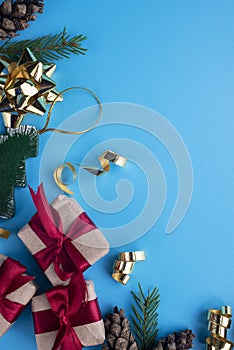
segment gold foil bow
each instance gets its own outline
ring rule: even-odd
[[[136,261],[142,261],[146,259],[145,252],[143,251],[137,251],[133,252],[120,252],[117,260],[115,260],[113,269],[112,278],[118,282],[124,285],[126,285],[130,278],[130,276],[129,276],[132,272]]]
[[[226,339],[227,335],[227,329],[229,329],[231,325],[232,310],[230,306],[223,306],[221,310],[216,310],[210,309],[208,312],[208,316],[207,318],[209,322],[208,324],[208,328],[211,332],[211,336],[206,339],[206,349],[209,350],[229,350],[233,348],[234,344],[230,341]]]
[[[18,62],[10,62],[7,58],[3,57],[0,58],[0,112],[2,112],[5,126],[10,128],[13,127],[18,127],[27,113],[31,113],[41,116],[46,112],[46,104],[53,102],[57,97],[57,101],[61,101],[62,99],[55,87],[56,87],[56,83],[51,78],[55,70],[56,66],[54,63],[44,63],[38,61],[30,49],[26,48],[22,54]]]
[[[92,167],[88,166],[83,166],[77,163],[74,165],[72,163],[68,162],[65,163],[61,165],[54,170],[54,179],[57,185],[65,192],[72,195],[75,193],[72,191],[67,187],[70,183],[67,183],[63,182],[62,177],[64,169],[67,168],[72,171],[73,178],[72,182],[76,181],[77,177],[77,172],[75,168],[75,166],[76,165],[96,176],[99,176],[104,174],[105,173],[110,171],[110,162],[116,165],[123,167],[125,166],[127,162],[127,158],[124,157],[110,150],[106,150],[105,152],[101,154],[98,158],[99,162],[100,162],[101,168]]]

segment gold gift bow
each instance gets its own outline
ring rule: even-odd
[[[0,228],[0,237],[6,239],[8,239],[10,235],[10,231],[6,230],[7,229]]]
[[[115,260],[113,268],[112,278],[119,283],[126,285],[128,282],[130,278],[130,276],[129,276],[132,272],[136,261],[142,261],[146,259],[146,256],[144,251],[136,251],[132,252],[120,252],[117,260]]]
[[[4,57],[0,57],[0,111],[2,112],[4,121],[6,127],[11,127],[11,119],[12,113],[18,112],[18,117],[13,127],[18,127],[27,113],[31,113],[39,115],[43,115],[46,111],[46,104],[51,103],[44,128],[39,130],[39,134],[49,131],[58,132],[68,134],[82,134],[91,130],[99,123],[102,115],[102,105],[97,95],[88,88],[77,86],[66,89],[60,93],[55,89],[56,83],[51,79],[56,67],[56,64],[45,63],[39,62],[30,49],[25,48],[18,62],[12,62]],[[93,126],[85,130],[78,132],[66,131],[53,128],[47,128],[55,102],[62,101],[63,93],[73,89],[77,89],[85,91],[92,95],[97,101],[100,110],[98,119]],[[3,71],[7,69],[8,70],[7,74]]]
[[[105,173],[110,171],[110,162],[116,165],[123,167],[125,166],[127,162],[127,158],[124,157],[110,150],[107,150],[98,157],[101,167],[102,168],[98,168],[87,166],[83,166],[77,163],[75,165],[76,165],[96,176],[99,176],[104,174]],[[77,172],[74,165],[69,162],[67,162],[62,165],[61,165],[54,170],[54,179],[57,185],[65,192],[72,195],[75,193],[67,187],[70,184],[68,183],[63,182],[62,178],[63,170],[66,168],[70,169],[72,173],[73,177],[72,183],[73,182],[77,179]]]
[[[206,338],[206,349],[209,350],[229,350],[233,348],[234,347],[234,343],[226,339],[227,333],[227,329],[231,327],[232,308],[229,306],[223,306],[221,310],[217,310],[211,309],[208,312],[208,316],[207,318],[209,322],[208,327],[208,328],[211,332],[211,337]]]
[[[26,114],[30,113],[42,116],[46,111],[46,105],[54,100],[58,93],[56,89],[56,83],[52,80],[52,76],[55,70],[56,65],[52,63],[43,63],[37,60],[37,59],[29,48],[25,48],[18,62],[12,62],[8,59],[0,56],[0,110],[2,114],[5,126],[9,128],[18,128]],[[13,122],[13,127],[12,124],[12,117],[14,117]],[[62,101],[61,96],[59,101]],[[17,115],[11,113],[17,113]],[[6,70],[9,72],[4,72]]]

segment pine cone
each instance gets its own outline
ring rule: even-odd
[[[191,330],[183,330],[185,331],[175,332],[173,334],[169,334],[167,337],[163,338],[160,339],[157,346],[152,349],[153,350],[172,350],[189,349],[194,347],[193,342],[193,340],[195,336],[192,332]]]
[[[103,350],[111,349],[120,350],[138,350],[138,347],[134,337],[130,329],[130,322],[124,314],[124,310],[120,309],[119,311],[117,307],[114,308],[114,312],[112,315],[111,313],[107,314],[104,324],[105,326],[106,339],[108,347],[104,346]]]
[[[4,0],[0,7],[0,40],[4,40],[9,37],[16,37],[18,30],[23,30],[29,26],[28,22],[36,19],[36,13],[43,13],[44,6],[43,1],[45,0]]]

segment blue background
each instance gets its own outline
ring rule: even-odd
[[[45,2],[45,12],[20,37],[29,38],[51,32],[56,33],[65,25],[72,34],[83,33],[89,37],[85,44],[89,50],[86,56],[58,62],[55,78],[60,89],[77,84],[89,87],[96,91],[104,103],[120,101],[136,103],[153,108],[167,118],[181,134],[189,150],[193,165],[195,178],[192,202],[184,220],[172,235],[165,235],[165,228],[175,197],[175,172],[169,164],[164,167],[170,186],[166,206],[157,224],[143,237],[128,246],[112,249],[109,255],[97,263],[86,273],[86,277],[94,280],[103,313],[109,312],[114,305],[125,308],[129,315],[132,300],[129,290],[136,290],[139,280],[145,290],[156,285],[160,288],[161,300],[159,312],[160,336],[184,328],[192,328],[196,335],[195,349],[203,349],[207,330],[206,312],[208,308],[220,308],[223,304],[234,305],[234,292],[233,283],[234,275],[233,198],[234,194],[233,177],[233,133],[234,91],[233,87],[234,69],[233,63],[234,51],[234,4],[232,0],[200,0],[156,1],[128,0],[110,1],[106,0],[94,1],[88,0],[61,2],[51,0]],[[8,241],[0,240],[1,252],[20,260],[28,267],[28,272],[37,276],[37,280],[41,287],[40,292],[50,285],[27,250],[16,236],[17,231],[25,224],[35,211],[27,189],[16,189],[17,214],[12,220],[1,222],[1,226],[10,229],[12,234]],[[29,306],[9,332],[0,339],[0,349],[13,350],[17,349],[32,350],[36,349],[31,315]],[[110,276],[113,259],[120,250],[134,250],[144,249],[147,254],[147,260],[137,265],[128,286],[124,287],[114,282]],[[28,183],[34,187],[38,186],[40,157],[27,161]],[[75,111],[72,100],[67,98],[53,122],[55,126]],[[43,135],[40,141],[40,155],[48,139],[49,135]],[[78,108],[84,108],[90,101],[81,95]],[[228,337],[234,339],[234,331],[230,330]],[[44,181],[52,181],[52,175]],[[147,142],[142,135],[142,143]],[[95,222],[95,212],[91,217]],[[134,140],[134,129],[131,136]]]

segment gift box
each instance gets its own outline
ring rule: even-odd
[[[42,185],[40,185],[36,194],[31,189],[31,194],[35,205],[37,209],[37,213],[33,217],[28,224],[19,231],[18,236],[24,243],[43,270],[50,281],[54,286],[59,285],[67,285],[74,273],[78,272],[83,279],[83,272],[101,258],[109,252],[109,243],[103,235],[75,200],[64,195],[59,195],[51,205],[48,204]]]
[[[92,281],[86,281],[86,299],[82,301],[82,295],[76,287],[78,285],[73,277],[71,283],[67,286],[58,286],[39,296],[34,297],[32,301],[32,308],[34,323],[35,334],[38,350],[79,350],[84,346],[92,346],[104,343],[105,335],[104,325],[99,307],[96,294],[94,289],[94,285]]]
[[[26,306],[32,298],[35,293],[37,289],[32,277],[25,274],[26,268],[17,261],[10,258],[1,254],[0,255],[0,337],[12,326]]]

